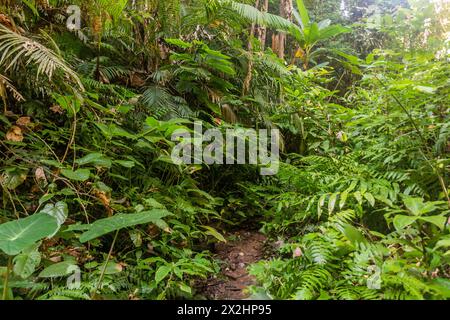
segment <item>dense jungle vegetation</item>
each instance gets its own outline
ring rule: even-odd
[[[206,299],[201,284],[221,276],[222,261],[214,254],[218,244],[233,241],[232,232],[239,230],[259,232],[266,236],[264,257],[245,267],[256,281],[245,290],[252,299],[362,299],[448,299],[450,295],[450,0],[132,0],[0,0],[0,292],[2,299]],[[193,121],[202,121],[204,129],[262,128],[279,129],[281,145],[279,173],[269,177],[260,174],[260,165],[176,164],[170,156],[176,144],[170,137],[175,130],[193,131]]]

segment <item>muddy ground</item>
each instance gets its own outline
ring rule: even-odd
[[[247,270],[248,266],[263,259],[265,249],[266,237],[260,233],[253,231],[242,230],[227,234],[227,238],[230,239],[227,243],[219,243],[215,244],[215,253],[216,257],[221,263],[221,273],[218,275],[200,284],[200,289],[202,293],[207,299],[218,300],[240,300],[248,298],[249,294],[246,290],[247,286],[256,285],[256,281],[253,277],[249,275]]]

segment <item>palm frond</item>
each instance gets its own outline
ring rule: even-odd
[[[229,0],[222,1],[222,5],[237,13],[242,17],[249,20],[253,23],[263,26],[271,27],[277,29],[289,32],[293,32],[293,30],[301,33],[301,29],[299,27],[288,20],[277,15],[272,14],[268,13],[262,12],[256,8],[250,5],[237,2]]]
[[[66,64],[64,60],[53,51],[36,41],[26,37],[11,30],[0,24],[0,51],[2,54],[0,58],[0,66],[4,67],[5,72],[6,71],[17,66],[18,62],[23,59],[26,65],[33,63],[37,66],[37,76],[43,73],[50,79],[51,79],[57,69],[61,70],[66,76],[76,83],[81,91],[84,91],[83,85],[75,72]]]

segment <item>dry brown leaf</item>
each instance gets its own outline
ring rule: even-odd
[[[111,199],[104,191],[96,190],[94,190],[94,194],[97,198],[103,205],[107,210],[107,213],[109,217],[112,216],[113,212],[112,208],[110,207]]]
[[[103,28],[103,24],[102,17],[100,16],[95,16],[92,23],[92,28],[95,35],[96,35],[100,34]]]
[[[42,167],[38,167],[35,171],[35,177],[38,184],[45,187],[48,183],[44,170]]]
[[[158,236],[161,233],[159,228],[155,225],[151,224],[150,226],[149,224],[147,231],[148,229],[148,234],[153,238]]]
[[[79,248],[73,247],[69,248],[67,248],[65,249],[65,253],[66,253],[71,256],[77,258],[79,258],[80,257],[82,253],[81,253]]]
[[[17,125],[20,126],[26,126],[30,124],[31,122],[31,118],[29,117],[20,117],[16,122]]]
[[[221,20],[216,20],[212,22],[211,21],[210,26],[213,28],[217,28],[221,26],[223,24]]]
[[[15,31],[12,23],[8,16],[2,13],[0,15],[0,24],[4,25],[5,26],[13,31]]]
[[[49,260],[55,263],[61,262],[62,261],[62,257],[58,255],[56,256],[50,257]]]
[[[6,135],[6,139],[9,141],[20,142],[22,142],[24,138],[22,133],[22,129],[20,127],[16,126],[12,126]]]
[[[50,107],[50,110],[55,113],[62,114],[64,113],[63,109],[58,105],[52,105],[54,106]]]
[[[130,83],[132,87],[140,87],[144,86],[146,82],[145,81],[139,74],[135,73],[133,73],[130,77]]]
[[[105,192],[101,191],[98,191],[96,195],[97,195],[98,199],[101,201],[104,206],[109,206],[110,204],[110,200],[107,196]]]
[[[40,193],[41,191],[41,190],[38,185],[34,184],[31,188],[30,192],[31,191],[33,193]]]

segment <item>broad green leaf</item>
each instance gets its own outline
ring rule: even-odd
[[[116,274],[122,272],[123,268],[121,264],[111,261],[110,260],[106,266],[105,273],[105,274],[109,275]],[[99,265],[99,270],[101,270],[102,271],[105,266],[104,262],[100,267]]]
[[[106,137],[110,139],[114,137],[123,137],[128,138],[133,140],[136,139],[136,136],[122,128],[117,126],[118,125],[112,124],[107,125],[100,123],[95,123],[95,124],[102,132]]]
[[[362,204],[362,195],[360,191],[356,191],[354,194],[355,199],[356,199],[359,204]]]
[[[179,286],[180,290],[188,294],[192,294],[192,291],[191,286],[190,288],[187,284],[181,283],[179,283]]]
[[[351,192],[355,189],[358,183],[359,182],[354,180],[346,190],[346,192],[350,193]]]
[[[322,209],[323,206],[325,202],[327,195],[328,194],[323,194],[319,199],[317,206],[317,211],[319,219],[321,217]]]
[[[214,237],[215,238],[219,241],[223,242],[227,242],[226,240],[221,233],[220,233],[215,229],[209,226],[201,226],[208,231],[204,233]]]
[[[84,182],[85,181],[89,179],[90,175],[90,170],[88,169],[79,169],[75,171],[73,171],[70,169],[62,169],[61,172],[64,176],[71,180]]]
[[[72,261],[64,261],[59,263],[53,264],[44,269],[39,275],[40,278],[44,278],[63,277],[73,273],[74,271],[75,270],[80,268]]]
[[[121,137],[128,138],[133,140],[137,138],[136,135],[133,134],[118,126],[114,124],[112,124],[109,126],[111,134],[116,137]]]
[[[339,208],[341,209],[345,206],[347,198],[348,198],[348,193],[349,192],[346,191],[342,192],[342,193],[340,197]]]
[[[365,193],[364,194],[364,198],[369,202],[372,207],[374,207],[375,203],[375,199],[371,193],[367,192]]]
[[[41,162],[41,163],[58,168],[62,169],[63,168],[64,168],[63,164],[62,164],[59,162],[55,160],[45,159],[39,161]]]
[[[41,259],[41,255],[38,249],[41,243],[37,243],[28,248],[24,250],[18,255],[14,259],[13,264],[14,262],[13,270],[15,274],[23,279],[27,278],[33,274],[36,268],[40,263]]]
[[[430,213],[438,209],[441,204],[445,204],[445,202],[439,201],[430,202],[426,202],[421,198],[407,198],[403,200],[403,201],[408,210],[414,215],[416,216],[420,216],[425,214]]]
[[[418,218],[418,217],[402,215],[396,215],[394,218],[393,222],[394,226],[397,231],[401,230],[410,225],[414,223]]]
[[[172,267],[167,265],[162,265],[164,266],[159,267],[155,274],[155,280],[157,284],[163,280],[168,276],[172,269]]]
[[[439,291],[440,295],[445,299],[450,299],[450,280],[445,278],[435,278],[437,279],[433,279],[430,286],[434,289],[438,291]]]
[[[405,198],[403,202],[407,208],[413,215],[418,216],[420,215],[422,207],[423,207],[423,199],[421,198]]]
[[[422,86],[418,85],[420,86],[415,86],[414,89],[421,92],[429,94],[432,94],[436,92],[437,88],[433,87],[426,86]]]
[[[136,164],[132,161],[126,160],[116,160],[113,162],[123,167],[128,168],[133,168],[135,165]]]
[[[39,205],[41,205],[50,200],[56,195],[54,194],[47,194],[43,196],[39,199]]]
[[[356,228],[348,224],[345,224],[344,226],[343,233],[348,240],[354,245],[357,246],[358,244],[367,242],[367,241],[362,233]]]
[[[112,160],[107,157],[106,157],[101,153],[91,153],[75,161],[78,165],[82,166],[83,165],[91,164],[95,166],[110,168],[112,164]]]
[[[329,19],[325,19],[323,20],[318,23],[319,29],[320,30],[321,30],[329,26],[330,26],[331,22],[331,20]]]
[[[80,240],[83,243],[92,240],[109,233],[118,230],[136,225],[152,223],[169,215],[172,214],[166,210],[158,209],[132,214],[117,214],[111,217],[95,221],[94,223],[90,225],[89,230],[85,232],[81,235]]]
[[[0,181],[1,185],[6,187],[9,190],[14,190],[18,187],[24,183],[27,177],[27,171],[15,170],[12,172],[6,172],[2,175],[0,177]]]
[[[320,198],[318,204],[320,207],[323,207],[325,203],[325,201],[328,195],[327,194],[323,194]]]
[[[309,28],[305,30],[306,37],[308,41],[309,44],[313,44],[319,40],[320,38],[321,32],[317,23],[315,22],[311,24]]]
[[[437,242],[434,249],[437,249],[443,247],[450,247],[450,238],[446,238],[448,239],[442,239]]]
[[[164,231],[168,233],[171,233],[172,231],[169,226],[164,220],[160,219],[155,219],[152,223],[156,225],[159,228]]]
[[[310,19],[309,15],[308,10],[307,10],[303,0],[297,0],[297,8],[299,12],[303,26],[304,28],[308,27],[310,23]]]
[[[33,13],[36,17],[39,17],[39,12],[36,7],[35,2],[36,1],[30,0],[21,0]]]
[[[325,40],[336,36],[341,34],[350,32],[352,30],[349,28],[345,27],[341,25],[332,25],[327,27],[326,27],[321,30],[320,29],[320,33],[318,37],[321,40]]]
[[[90,230],[89,229],[89,225],[78,223],[70,225],[62,232],[84,231]]]
[[[83,165],[87,164],[92,163],[103,157],[103,154],[101,153],[91,153],[81,158],[75,160],[75,164],[76,163],[79,165]]]
[[[328,208],[329,214],[332,214],[334,210],[336,202],[338,195],[338,193],[335,193],[330,196],[328,204]]]
[[[141,247],[142,245],[142,236],[140,232],[136,230],[130,230],[129,234],[130,238],[133,243],[135,247]]]
[[[73,196],[77,194],[71,189],[69,188],[65,188],[61,190],[61,191],[57,194],[67,196]]]
[[[61,226],[66,220],[68,216],[68,207],[66,203],[62,201],[60,201],[55,204],[47,204],[40,212],[40,213],[44,213],[49,215],[53,217],[57,220],[59,226]]]
[[[446,222],[447,222],[447,218],[443,216],[423,216],[419,218],[420,220],[428,222],[433,224],[440,228],[442,230],[444,230]]]
[[[16,255],[36,242],[53,234],[59,227],[56,219],[46,214],[39,213],[25,218],[5,223],[0,225],[0,249],[8,255]]]

